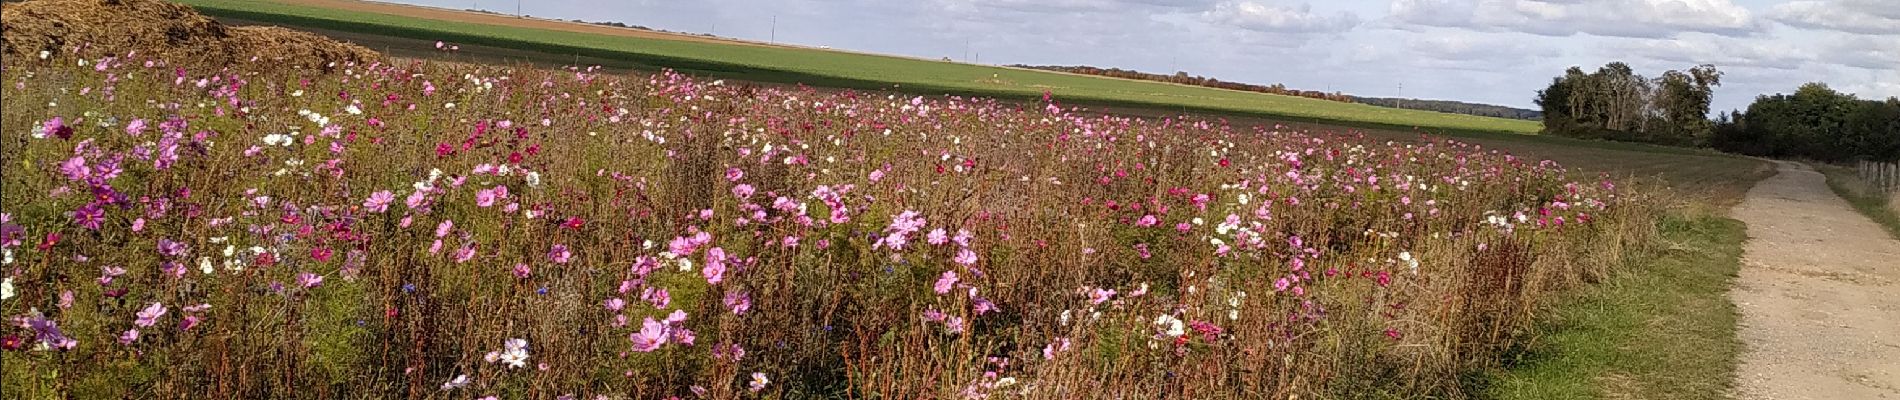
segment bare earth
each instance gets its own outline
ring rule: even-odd
[[[1739,337],[1747,345],[1738,368],[1737,399],[1900,399],[1900,281],[1900,241],[1893,240],[1879,227],[1855,211],[1826,187],[1823,175],[1800,163],[1779,162],[1779,174],[1757,184],[1734,210],[1734,216],[1748,224],[1749,241],[1737,285],[1729,296],[1742,313]]]

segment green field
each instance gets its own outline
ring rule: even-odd
[[[692,74],[747,81],[803,84],[820,87],[899,91],[922,94],[945,94],[1033,100],[1048,91],[1065,102],[1109,106],[1126,106],[1251,115],[1300,122],[1317,122],[1366,128],[1419,129],[1443,133],[1462,132],[1535,133],[1541,129],[1540,122],[1390,108],[1303,98],[1170,84],[813,49],[648,39],[429,19],[253,0],[180,0],[208,15],[289,26],[462,43],[604,60],[612,66],[650,70],[669,68]]]

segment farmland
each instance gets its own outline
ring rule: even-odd
[[[425,18],[385,13],[390,6],[378,6],[378,12],[284,2],[221,0],[184,0],[208,15],[283,25],[487,46],[587,58],[602,65],[651,71],[668,67],[685,73],[728,79],[856,89],[895,90],[924,95],[948,94],[1034,101],[1047,92],[1076,103],[1157,108],[1185,111],[1232,113],[1303,122],[1322,122],[1334,125],[1410,130],[1416,127],[1432,131],[1534,133],[1540,128],[1538,122],[1398,109],[1293,97],[1159,83],[815,49],[717,41],[664,39],[641,31],[622,29],[561,30]]]

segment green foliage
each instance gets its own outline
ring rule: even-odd
[[[1791,95],[1785,94],[1758,97],[1745,112],[1732,112],[1721,121],[1710,144],[1720,150],[1752,155],[1776,157],[1798,157],[1826,161],[1840,161],[1856,159],[1891,160],[1900,159],[1900,98],[1881,101],[1859,100],[1854,95],[1840,93],[1819,82],[1804,84]]]

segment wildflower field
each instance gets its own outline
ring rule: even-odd
[[[1536,310],[1559,290],[1603,277],[1654,236],[1657,199],[1605,179],[1579,180],[1559,165],[1448,140],[1375,141],[1358,134],[1230,125],[1191,118],[1137,119],[1076,113],[1054,98],[1025,106],[980,99],[820,92],[729,84],[672,74],[613,76],[590,69],[553,70],[415,62],[334,65],[328,72],[247,63],[211,70],[85,51],[7,59],[0,73],[0,189],[0,315],[0,383],[10,398],[877,398],[881,399],[1242,398],[1465,397],[1461,376],[1489,366],[1531,327]]]

